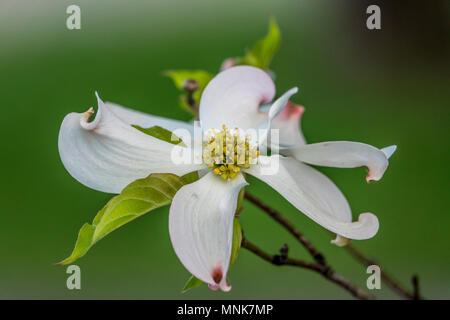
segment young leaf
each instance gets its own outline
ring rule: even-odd
[[[254,66],[260,68],[264,70],[268,69],[270,63],[273,57],[278,49],[280,45],[281,39],[280,31],[276,22],[275,18],[271,17],[269,24],[269,29],[268,33],[265,38],[262,39],[255,43],[255,45],[249,50],[248,50],[243,58],[238,58],[235,64],[241,64]]]
[[[74,249],[70,257],[58,263],[58,264],[62,265],[70,263],[76,260],[84,255],[89,249],[92,245],[94,232],[95,232],[95,226],[85,223],[80,230],[78,236]]]
[[[240,250],[242,239],[242,231],[238,217],[234,219],[233,228],[233,237],[231,254],[230,261],[230,267],[235,261],[238,255],[239,250]]]
[[[194,182],[198,180],[199,178],[198,171],[193,171],[193,172],[183,175],[182,178],[185,183],[185,184],[189,184]]]
[[[139,126],[135,125],[131,126],[146,134],[175,145],[181,144],[179,145],[184,146],[186,146],[182,140],[171,132],[171,131],[165,129],[159,126],[155,126],[148,128],[143,128]]]
[[[191,276],[186,283],[182,290],[182,293],[184,293],[190,289],[200,286],[203,282],[199,279],[194,276]]]
[[[92,225],[86,223],[81,227],[72,255],[57,264],[64,265],[69,264],[85,255],[92,246],[101,239],[113,231],[125,224],[150,211],[165,205],[170,204],[175,194],[186,182],[181,178],[172,174],[151,174],[146,178],[136,180],[123,189],[122,193],[113,198],[102,208],[94,219]]]
[[[245,194],[245,188],[242,188],[239,193],[238,196],[236,211],[237,212],[239,212],[241,209]]]
[[[198,85],[198,89],[193,92],[193,98],[198,106],[200,102],[201,95],[206,86],[209,82],[214,76],[214,74],[201,70],[169,70],[162,73],[166,76],[172,79],[176,87],[181,91],[185,91],[184,86],[186,80],[191,79],[196,81]],[[182,108],[195,116],[195,112],[192,109],[187,102],[187,96],[183,94],[180,98],[179,103]]]
[[[214,76],[214,75],[206,71],[202,70],[169,70],[162,73],[166,76],[172,79],[175,85],[180,91],[184,91],[184,84],[186,80],[191,79],[196,81],[199,87],[197,91],[201,91],[205,88],[208,83]]]

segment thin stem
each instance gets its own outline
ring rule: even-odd
[[[266,204],[259,199],[247,192],[245,194],[245,199],[249,201],[261,209],[282,226],[298,240],[307,250],[317,263],[327,267],[329,267],[325,260],[325,258],[312,244],[299,230],[297,230],[291,222],[279,212]],[[407,299],[421,299],[417,275],[412,279],[415,292],[412,293],[406,289],[385,272],[381,267],[381,279],[398,295]],[[364,255],[351,245],[347,245],[345,248],[358,261],[367,266],[376,264],[374,260],[366,257]]]
[[[415,280],[417,283],[417,293],[411,292],[405,288],[399,283],[395,280],[387,273],[380,266],[381,272],[381,278],[384,283],[394,291],[398,295],[407,299],[420,299],[420,295],[418,289],[418,279],[414,280],[414,276],[412,280],[414,288],[416,288]],[[353,257],[361,263],[366,266],[375,265],[373,264],[379,265],[375,260],[367,257],[360,252],[353,246],[350,244],[344,247]]]
[[[245,192],[245,199],[249,201],[261,209],[265,212],[272,218],[281,225],[293,235],[307,250],[313,258],[317,263],[322,265],[326,265],[325,257],[321,254],[305,236],[288,220],[280,213],[274,209],[270,207],[259,199],[247,192]]]
[[[247,239],[243,236],[241,247],[245,248],[270,263],[277,265],[290,265],[308,269],[320,272],[321,270],[320,266],[310,262],[294,259],[289,258],[287,257],[281,261],[277,257],[277,255],[271,255],[265,252],[256,245],[252,243]]]
[[[337,273],[328,266],[323,265],[286,257],[283,259],[279,259],[280,256],[276,255],[271,255],[267,253],[244,237],[243,236],[241,247],[250,251],[264,260],[272,264],[279,266],[287,265],[307,269],[320,274],[325,278],[346,290],[358,299],[369,300],[375,299],[376,298],[351,283],[346,279]]]
[[[421,298],[420,294],[419,279],[417,275],[415,275],[412,277],[413,291],[413,299],[416,300],[420,300]]]
[[[187,102],[194,112],[194,113],[198,115],[199,109],[199,107],[196,102],[193,96],[194,92],[198,90],[199,86],[197,81],[193,79],[186,79],[183,84],[183,88],[187,93]]]

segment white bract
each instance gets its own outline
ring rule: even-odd
[[[72,176],[84,185],[103,192],[118,193],[130,183],[151,173],[172,173],[180,176],[198,170],[201,178],[195,182],[184,186],[177,192],[170,207],[169,230],[174,250],[185,267],[196,277],[209,284],[211,288],[227,291],[231,288],[226,281],[232,246],[233,221],[239,192],[247,183],[242,173],[249,174],[265,182],[311,219],[337,235],[335,243],[342,246],[349,239],[368,239],[376,234],[379,226],[377,217],[371,213],[361,213],[356,221],[352,223],[352,214],[346,198],[329,178],[306,164],[347,168],[366,166],[370,169],[366,181],[380,180],[388,165],[388,159],[395,150],[395,146],[379,149],[363,143],[340,141],[306,144],[298,123],[304,108],[289,102],[289,97],[298,91],[294,87],[271,104],[275,94],[275,85],[267,73],[254,67],[238,66],[219,73],[207,86],[201,98],[199,116],[203,129],[219,128],[216,134],[224,136],[229,128],[251,129],[266,128],[279,129],[280,155],[259,155],[258,146],[244,143],[244,159],[239,164],[221,164],[206,152],[203,156],[203,163],[182,163],[176,164],[171,161],[171,151],[174,145],[146,134],[131,126],[136,125],[146,128],[157,125],[171,131],[182,128],[191,131],[193,126],[187,123],[144,114],[110,103],[104,103],[98,97],[98,111],[94,120],[88,121],[94,110],[83,113],[72,113],[66,116],[62,124],[59,136],[59,151],[63,164]],[[265,167],[270,167],[274,162],[278,162],[277,172],[271,175],[263,174]],[[224,150],[224,155],[238,158],[243,155]],[[208,136],[207,145],[213,145],[215,140]],[[257,159],[256,163],[250,162],[248,157]]]

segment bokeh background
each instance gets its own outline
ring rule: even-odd
[[[449,2],[363,1],[173,1],[24,1],[2,0],[0,6],[0,134],[1,140],[0,298],[109,299],[242,299],[349,299],[348,293],[309,271],[286,267],[274,267],[243,250],[229,274],[233,290],[229,293],[211,292],[204,286],[183,294],[179,293],[189,275],[173,252],[168,233],[168,207],[156,210],[126,225],[98,243],[77,263],[82,269],[82,289],[70,291],[66,288],[66,268],[53,264],[71,253],[80,225],[90,221],[111,196],[91,190],[75,181],[65,170],[59,158],[57,144],[59,127],[66,113],[84,111],[95,104],[94,90],[98,90],[103,99],[158,115],[189,121],[189,116],[177,106],[178,93],[169,79],[163,77],[161,71],[169,69],[204,69],[216,73],[225,58],[242,55],[244,49],[266,34],[269,14],[276,16],[282,32],[282,45],[271,66],[276,73],[278,93],[296,85],[301,89],[293,100],[306,106],[302,126],[308,142],[336,140],[360,141],[380,147],[397,144],[398,148],[383,179],[369,185],[364,181],[365,169],[319,169],[334,180],[348,198],[355,216],[360,212],[373,211],[380,219],[380,231],[373,239],[353,243],[357,248],[379,260],[384,268],[410,288],[410,276],[418,273],[424,297],[441,299],[450,297],[450,218],[448,206],[449,186]],[[364,288],[367,276],[364,268],[351,258],[346,251],[329,244],[330,237],[327,232],[298,212],[272,189],[250,178],[252,191],[283,212],[316,244],[336,270]],[[293,257],[308,259],[307,253],[282,229],[251,204],[244,203],[241,222],[248,238],[274,254],[286,241]],[[379,4],[382,12],[382,30],[370,31],[365,28],[366,8],[370,4]],[[66,7],[74,3],[81,7],[82,30],[66,30]],[[388,299],[397,298],[383,285],[377,296]]]

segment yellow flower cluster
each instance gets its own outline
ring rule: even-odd
[[[249,168],[251,164],[255,163],[259,153],[257,146],[252,146],[250,136],[248,135],[243,136],[240,130],[236,128],[232,133],[224,124],[222,127],[223,131],[214,130],[206,136],[205,135],[202,155],[204,163],[208,165],[216,175],[220,175],[221,179],[228,180],[234,179],[241,170],[241,168]]]

